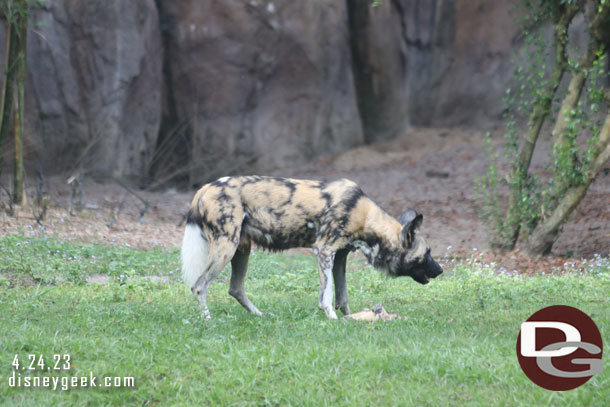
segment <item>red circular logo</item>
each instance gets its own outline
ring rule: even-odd
[[[603,351],[601,334],[594,322],[587,314],[573,307],[561,305],[556,305],[544,308],[536,312],[522,324],[518,337],[516,349],[519,363],[525,374],[536,384],[548,390],[561,391],[574,389],[584,384],[594,375],[602,371],[602,355]]]

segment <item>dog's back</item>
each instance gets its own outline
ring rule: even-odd
[[[280,250],[296,247],[311,247],[317,239],[328,229],[338,238],[358,217],[358,213],[353,211],[359,200],[365,196],[359,187],[351,181],[343,179],[329,183],[318,181],[252,176],[222,178],[201,188],[192,201],[188,221],[198,225],[214,239],[221,235],[227,236],[236,243],[244,239],[251,240],[259,246],[272,250]],[[335,236],[328,236],[331,240]]]

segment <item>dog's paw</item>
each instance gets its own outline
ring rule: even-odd
[[[332,308],[330,309],[324,309],[324,311],[326,315],[329,319],[335,320],[339,319],[338,318],[334,310]]]
[[[336,306],[335,308],[340,310],[343,314],[345,316],[347,316],[351,314],[351,311],[348,305],[345,305],[341,306]]]

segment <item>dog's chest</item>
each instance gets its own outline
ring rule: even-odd
[[[368,260],[369,264],[374,265],[376,264],[376,259],[380,252],[380,245],[377,243],[371,245],[364,241],[360,240],[354,240],[349,244],[356,249],[359,249]]]

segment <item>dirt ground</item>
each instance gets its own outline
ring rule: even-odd
[[[495,262],[509,271],[530,272],[561,267],[567,262],[577,268],[583,258],[592,258],[596,253],[604,257],[610,255],[610,176],[599,175],[589,189],[586,197],[571,216],[553,249],[553,255],[539,260],[529,259],[517,252],[506,255],[493,255],[488,248],[488,239],[475,211],[475,197],[472,187],[475,176],[485,173],[486,169],[482,139],[484,132],[438,128],[434,129],[416,129],[393,141],[360,147],[336,156],[320,159],[302,167],[278,169],[266,175],[332,180],[345,177],[357,181],[368,195],[395,217],[407,208],[415,208],[424,215],[423,234],[427,236],[435,257],[469,258],[473,256]],[[6,195],[1,191],[0,231],[2,235],[21,233],[34,236],[44,234],[64,238],[144,248],[155,246],[168,247],[181,244],[182,228],[177,226],[186,210],[194,192],[169,189],[160,192],[134,191],[151,204],[140,223],[138,219],[144,204],[134,195],[123,187],[114,182],[98,183],[86,178],[84,182],[84,210],[74,215],[69,214],[70,189],[65,177],[56,176],[46,179],[45,190],[52,202],[44,221],[37,225],[34,208],[18,210],[13,218],[7,215]],[[534,155],[533,166],[541,169],[549,146],[543,143]],[[30,196],[35,192],[32,186]]]

